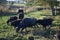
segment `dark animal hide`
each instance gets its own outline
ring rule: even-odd
[[[46,18],[42,20],[39,19],[37,22],[37,23],[42,25],[45,30],[46,28],[46,26],[52,25],[53,19],[51,18]]]
[[[36,23],[37,19],[33,18],[25,18],[22,20],[17,20],[13,22],[11,22],[11,26],[12,25],[16,28],[17,27],[16,31],[17,33],[20,29],[21,28],[23,29],[21,31],[27,27],[32,27],[36,25]]]

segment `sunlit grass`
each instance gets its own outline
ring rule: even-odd
[[[15,6],[27,6],[24,4],[12,4]]]
[[[11,15],[7,16],[8,15],[4,16],[1,16],[0,19],[0,30],[1,28],[0,33],[0,38],[5,38],[3,37],[8,38],[6,37],[11,38],[17,40],[19,39],[24,39],[22,40],[26,39],[27,40],[29,36],[34,36],[31,34],[25,35],[21,38],[19,32],[17,36],[17,37],[12,36],[14,35],[14,28],[11,26],[6,24],[6,22]],[[43,10],[44,11],[39,11],[26,13],[24,15],[25,18],[33,18],[31,17],[38,19],[42,19],[47,17],[51,17],[51,12],[46,10],[45,11]],[[60,27],[55,25],[60,25],[60,24],[57,23],[60,23],[60,18],[59,20],[60,16],[55,16],[54,19],[53,26],[55,26],[51,29],[58,30],[59,28],[57,27]],[[45,40],[49,40],[47,38],[43,37],[42,37],[38,39]],[[31,28],[28,28],[29,31]],[[6,31],[5,33],[5,29],[7,29]],[[17,16],[17,15],[18,14],[14,15]],[[12,14],[12,16],[13,16],[13,15]],[[55,27],[56,27],[56,28],[55,29]]]

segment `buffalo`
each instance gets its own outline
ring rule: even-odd
[[[51,18],[44,18],[42,21],[41,19],[37,20],[37,23],[42,25],[45,30],[46,30],[46,26],[50,26],[49,25],[51,26],[53,21],[53,19]],[[50,28],[50,27],[49,27],[49,28]]]
[[[7,20],[7,24],[9,24],[9,23],[18,19],[17,16],[12,16]]]
[[[24,18],[24,14],[23,10],[19,9],[18,12],[18,19],[23,19]]]
[[[21,20],[16,20],[12,22],[11,21],[11,26],[15,26],[13,27],[16,28],[16,32],[18,32],[22,27],[21,33],[22,31],[22,30],[28,27],[32,27],[36,25],[36,23],[37,19],[33,18],[25,18]]]

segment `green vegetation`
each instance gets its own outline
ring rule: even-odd
[[[8,2],[5,0],[0,0],[0,4],[6,4]]]
[[[50,38],[48,38],[48,36],[53,36],[55,34],[57,30],[60,30],[60,15],[59,16],[52,16],[52,13],[50,9],[49,10],[47,9],[47,10],[40,10],[40,11],[38,11],[37,10],[33,12],[33,11],[32,12],[29,12],[24,14],[24,18],[32,18],[32,17],[37,19],[49,18],[50,17],[54,19],[51,29],[48,29],[48,27],[47,27],[47,30],[45,31],[42,29],[42,26],[39,25],[38,24],[39,28],[34,29],[34,28],[27,28],[27,31],[29,31],[30,32],[25,34],[24,33],[20,33],[20,30],[19,33],[17,33],[16,35],[14,35],[14,27],[13,26],[7,25],[6,21],[9,19],[10,16],[17,16],[17,14],[16,13],[12,13],[11,10],[9,10],[9,8],[10,6],[30,6],[33,7],[33,6],[44,6],[44,7],[49,7],[50,8],[50,7],[53,9],[52,7],[54,7],[54,6],[59,6],[59,2],[57,2],[57,0],[54,0],[52,2],[50,2],[51,0],[22,0],[26,2],[25,4],[22,3],[22,4],[17,4],[13,2],[7,3],[6,0],[0,0],[0,4],[2,4],[2,5],[0,5],[0,40],[28,40],[28,37],[33,36],[35,39],[39,39],[39,40],[55,40],[55,39],[53,39],[53,37]],[[43,36],[40,36],[40,35],[43,35]],[[8,4],[6,5],[6,3]],[[53,4],[51,5],[51,4]],[[25,32],[25,30],[24,31]],[[51,33],[50,32],[51,31]],[[50,34],[52,34],[50,35]],[[4,5],[3,5],[4,4]],[[31,8],[32,9],[32,8]],[[12,10],[13,11],[13,10]],[[1,11],[2,11],[2,12]],[[15,11],[14,11],[15,12]],[[11,12],[11,13],[10,12]],[[32,31],[32,32],[31,32]]]
[[[10,16],[15,16],[13,15],[7,15],[6,13],[6,16],[1,16],[0,19],[0,39],[6,40],[4,39],[9,40],[9,39],[12,40],[27,40],[29,36],[32,36],[32,34],[29,34],[22,36],[21,35],[19,32],[18,35],[14,36],[14,28],[11,26],[6,24],[6,22]],[[51,17],[53,18],[54,17],[50,15],[52,15],[51,12],[52,11],[46,10],[42,10],[44,11],[39,11],[33,12],[25,13],[25,18],[29,17],[33,17],[39,19],[41,19]],[[52,29],[55,29],[53,30],[51,31],[53,31],[52,34],[54,34],[56,29],[57,30],[58,30],[60,25],[60,18],[59,20],[60,16],[55,16],[54,19],[53,25]],[[46,40],[48,39],[46,38],[42,37],[38,39]],[[50,32],[47,32],[43,35],[47,35],[48,33]],[[39,28],[40,31],[37,32],[41,32],[41,29]],[[28,27],[27,29],[29,29]],[[17,14],[16,15],[17,17]],[[55,28],[55,27],[56,27],[57,28]],[[37,27],[37,29],[38,29],[38,28]],[[31,30],[31,29],[30,28],[30,30]],[[44,38],[45,39],[43,39],[43,38]],[[46,34],[46,33],[47,33],[47,34]]]
[[[34,0],[24,0],[28,3],[25,4],[29,6],[29,5],[32,6],[36,5],[34,6],[38,5],[36,6],[42,6],[51,5],[51,4],[55,6],[59,5],[59,2],[56,0],[36,0],[38,1]]]
[[[18,4],[14,3],[13,6],[25,6],[25,4]]]

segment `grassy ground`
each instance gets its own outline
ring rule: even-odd
[[[14,4],[14,6],[27,6],[24,4]]]
[[[42,34],[42,31],[45,32],[46,35],[50,34],[49,33],[47,30],[46,32],[40,28],[42,28],[43,27],[37,28],[38,29],[34,31],[34,29],[32,28],[27,28],[27,30],[31,30],[30,31],[28,34],[24,34],[22,35],[21,33],[17,33],[19,34],[14,36],[14,32],[13,34],[14,29],[13,26],[7,25],[6,22],[10,16],[15,16],[15,13],[14,15],[10,14],[12,15],[8,15],[2,16],[0,18],[0,40],[2,39],[5,40],[5,39],[8,40],[28,40],[29,35],[30,36],[34,36],[35,40],[39,40],[37,39],[42,40],[51,40],[51,39],[50,37],[50,39],[46,37],[39,35]],[[29,17],[27,18],[32,17],[39,19],[41,19],[51,17],[53,18],[54,17],[50,15],[52,15],[51,12],[52,11],[44,10],[43,11],[39,11],[33,12],[25,13],[25,18]],[[60,18],[59,20],[60,16],[55,16],[54,19],[53,23],[53,27],[51,29],[55,30],[54,31],[59,29],[60,23]],[[54,39],[52,39],[52,40],[56,40]],[[16,15],[17,17],[17,14]],[[32,30],[32,33],[31,31]],[[37,33],[37,31],[38,31],[38,32]],[[35,35],[35,33],[36,33],[36,34]]]

